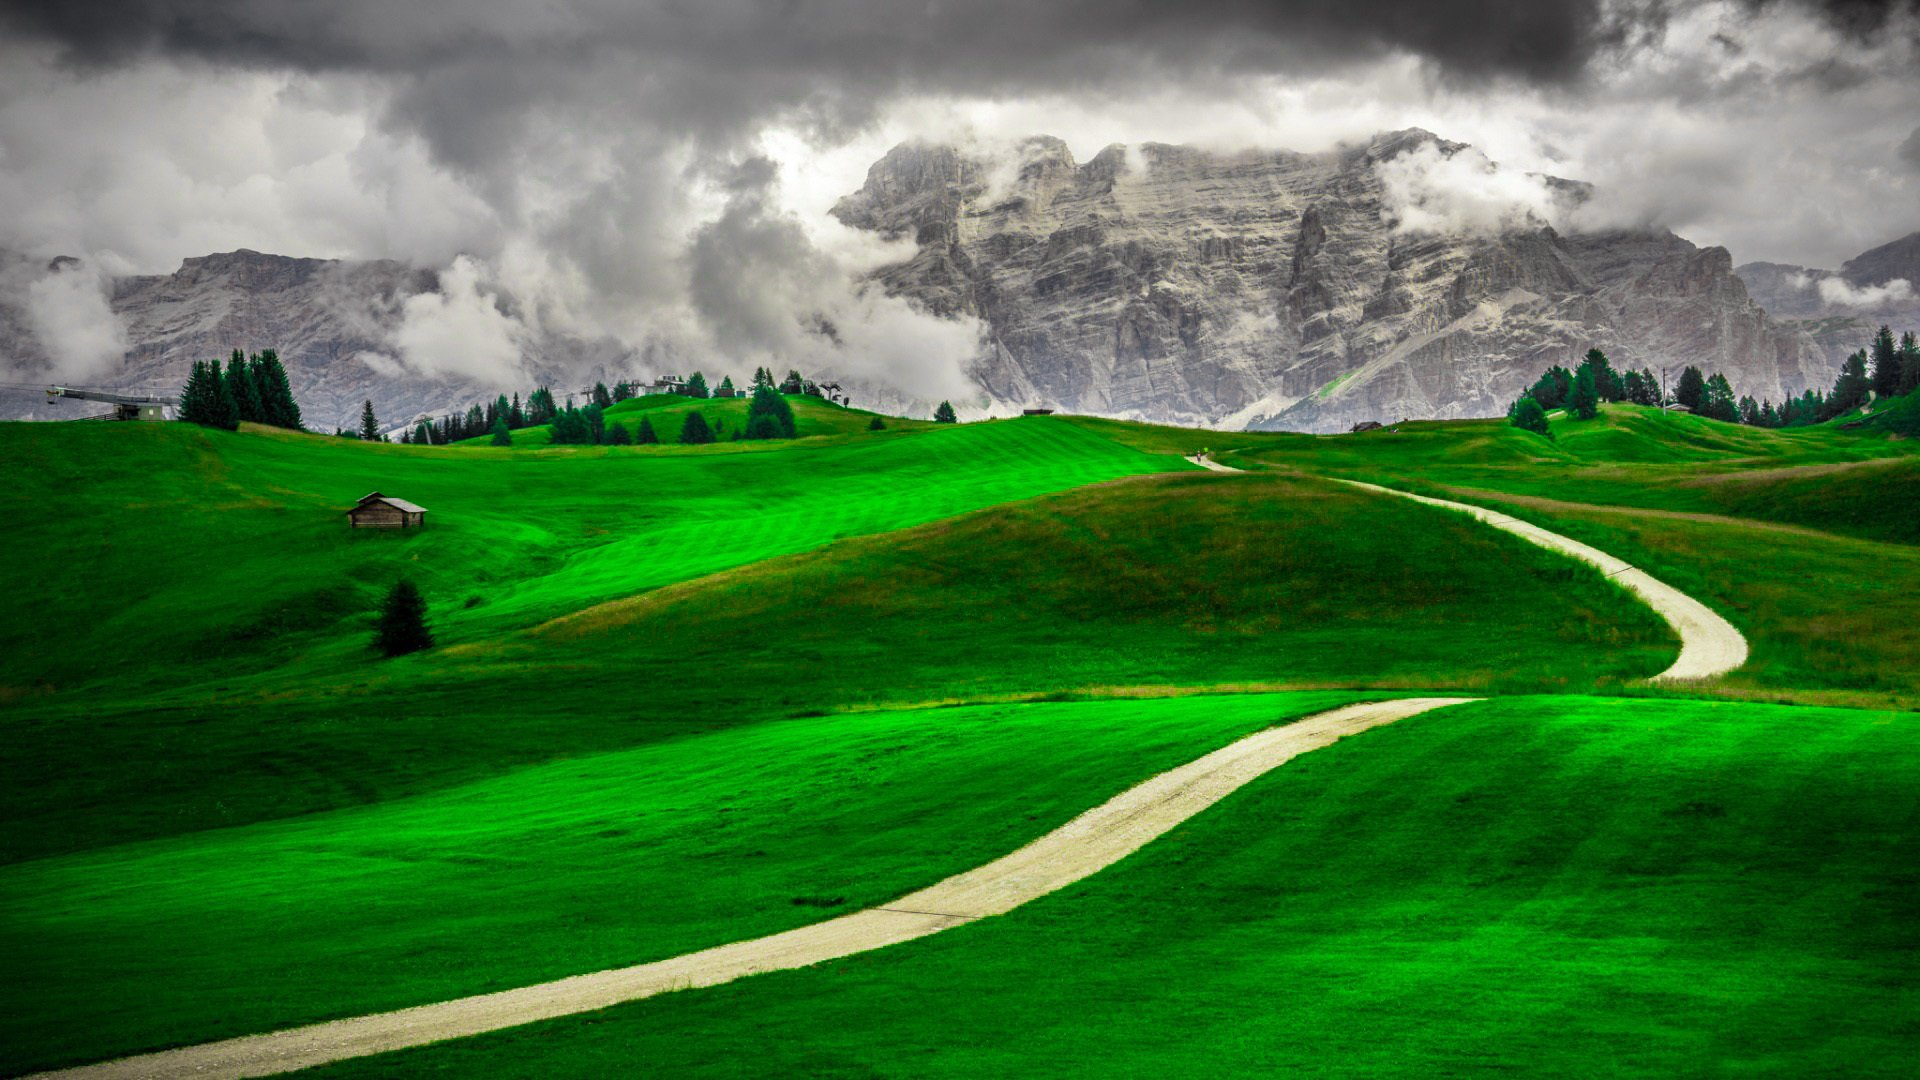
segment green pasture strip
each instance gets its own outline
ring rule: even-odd
[[[794,927],[871,906],[1002,855],[1140,781],[1260,729],[1360,697],[1334,692],[932,709],[788,720],[522,770],[484,782],[372,806],[0,868],[0,946],[10,958],[0,1008],[4,1068],[16,1071],[443,999],[661,958]]]
[[[1426,713],[1319,750],[1271,773],[1109,870],[1011,913],[893,949],[315,1071],[322,1078],[441,1075],[492,1078],[612,1075],[635,1069],[680,1077],[1127,1077],[1282,1075],[1367,1078],[1486,1074],[1533,1076],[1910,1076],[1920,1027],[1920,901],[1913,868],[1920,859],[1920,715],[1749,704],[1561,697],[1502,699]]]

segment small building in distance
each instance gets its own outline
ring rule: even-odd
[[[424,526],[425,508],[405,500],[386,496],[376,491],[361,498],[355,506],[347,512],[352,528],[378,528],[401,529]]]

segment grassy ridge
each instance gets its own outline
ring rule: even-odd
[[[1161,1076],[1277,1074],[1409,1078],[1495,1070],[1533,1075],[1908,1076],[1919,1031],[1911,986],[1920,925],[1912,878],[1920,803],[1920,715],[1697,702],[1520,697],[1437,711],[1342,741],[1272,773],[1119,865],[1005,917],[831,964],[320,1070],[318,1076],[440,1075],[518,1077],[609,1075],[638,1062],[672,1076]]]
[[[10,979],[0,986],[0,1065],[13,1070],[430,1001],[655,959],[809,923],[885,901],[1008,852],[1134,783],[1278,721],[1351,701],[1353,694],[1313,693],[943,709],[784,721],[561,763],[421,798],[0,869],[0,925],[9,944]]]
[[[637,432],[641,418],[646,418],[663,444],[676,444],[688,413],[700,411],[712,427],[717,425],[722,441],[730,439],[733,432],[744,431],[749,398],[695,399],[676,394],[645,395],[616,403],[605,411],[606,421],[626,428],[630,433]],[[877,413],[844,407],[817,397],[795,395],[786,397],[795,415],[797,436],[802,438],[865,433]],[[542,448],[550,445],[551,425],[537,425],[512,431],[514,449]],[[931,422],[883,416],[888,430],[920,430],[934,426]],[[454,444],[461,447],[489,447],[491,436],[481,436]]]
[[[1313,480],[1196,474],[1093,487],[880,537],[858,539],[590,610],[541,630],[388,662],[366,661],[353,680],[322,670],[265,684],[175,695],[172,704],[19,713],[7,727],[20,784],[0,784],[0,812],[26,826],[5,840],[11,858],[331,808],[414,792],[563,754],[603,751],[816,710],[1164,685],[1579,687],[1648,676],[1670,662],[1675,647],[1663,623],[1590,570],[1454,515]]]
[[[1190,466],[1137,452],[1058,422],[1024,421],[761,448],[556,449],[523,455],[375,445],[296,435],[216,432],[179,425],[0,425],[0,456],[19,468],[2,496],[14,526],[0,574],[0,650],[8,654],[0,700],[82,687],[107,696],[149,685],[232,678],[301,664],[340,670],[364,665],[367,618],[385,587],[401,575],[416,578],[433,604],[442,641],[475,640],[620,596],[851,536],[907,526],[988,505],[1121,476]],[[348,530],[343,510],[375,488],[430,507],[428,528],[403,534]]]

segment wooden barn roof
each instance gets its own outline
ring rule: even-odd
[[[353,509],[357,510],[365,506],[370,502],[379,501],[402,511],[412,513],[423,513],[427,512],[426,508],[405,500],[393,497],[385,496],[376,491],[364,496],[358,501]]]

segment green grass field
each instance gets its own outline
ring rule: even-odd
[[[1920,717],[1910,714],[1697,702],[1520,697],[1432,712],[1342,742],[1275,771],[1115,868],[1014,913],[892,949],[574,1018],[318,1070],[317,1075],[592,1076],[643,1068],[673,1076],[1160,1076],[1206,1075],[1426,1076],[1493,1072],[1545,1076],[1910,1076],[1920,1024],[1913,979],[1920,918],[1914,875],[1920,795]]]
[[[0,1074],[530,983],[802,925],[904,893],[1005,852],[1137,781],[1281,719],[1357,699],[1448,689],[1491,699],[1397,723],[1296,760],[1112,869],[1011,915],[878,954],[352,1065],[339,1072],[581,1076],[646,1069],[670,1075],[1180,1075],[1258,1071],[1407,1076],[1492,1069],[1539,1074],[1878,1073],[1913,1036],[1914,709],[1920,687],[1920,451],[1881,425],[1766,432],[1618,405],[1544,439],[1491,421],[1422,423],[1354,436],[1222,433],[1065,416],[938,426],[795,399],[802,439],[692,447],[580,447],[386,446],[252,429],[230,434],[172,425],[0,425],[14,527],[0,571],[0,944],[11,960]],[[1723,612],[1753,645],[1746,668],[1698,687],[1647,688],[1677,649],[1668,627],[1594,571],[1452,513],[1328,482],[1342,476],[1499,507],[1622,556]],[[424,588],[440,646],[394,661],[367,647],[378,599],[403,576]],[[423,532],[352,532],[343,510],[374,488],[430,507]],[[670,433],[693,407],[731,427],[746,402],[625,401],[608,415]],[[1204,447],[1249,475],[1208,474],[1179,459]]]

